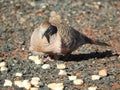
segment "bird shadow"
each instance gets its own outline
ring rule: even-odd
[[[106,51],[102,52],[93,52],[85,54],[73,54],[75,55],[71,54],[67,57],[67,60],[65,56],[62,57],[61,60],[68,61],[75,61],[88,60],[94,58],[100,59],[103,58],[107,57],[118,56],[118,54],[113,54],[112,51]]]

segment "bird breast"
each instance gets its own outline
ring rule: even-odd
[[[46,49],[46,52],[48,49],[50,53],[57,54],[61,54],[61,50],[62,46],[61,38],[59,34],[59,33],[54,34],[56,35],[51,36],[50,41],[51,42],[53,43],[50,43]]]
[[[61,39],[59,34],[57,33],[51,36],[50,38],[50,42],[49,44],[46,38],[47,37],[41,38],[42,36],[37,28],[33,33],[31,37],[30,47],[30,51],[35,52],[33,53],[38,53],[39,55],[40,52],[48,54],[57,54],[55,53],[60,54],[61,52]]]

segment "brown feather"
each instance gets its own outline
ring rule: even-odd
[[[32,35],[31,37],[30,46],[30,50],[33,51],[40,53],[40,52],[48,54],[69,54],[71,53],[79,47],[83,45],[83,44],[87,44],[87,43],[91,44],[95,44],[105,46],[109,46],[109,45],[103,42],[95,41],[89,38],[83,34],[66,24],[67,23],[62,22],[61,17],[55,12],[51,12],[49,22],[44,22],[36,29],[35,30]],[[56,32],[52,35],[48,37],[45,37],[41,38],[43,33],[47,30],[50,25],[52,25],[56,27],[57,27],[57,32]],[[48,43],[48,39],[49,37],[49,41]]]

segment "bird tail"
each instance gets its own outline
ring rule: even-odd
[[[94,40],[96,41],[92,41],[92,44],[104,46],[111,46],[109,44],[102,42],[98,41]]]
[[[91,44],[99,45],[104,46],[111,46],[108,44],[100,41],[89,39],[91,38],[85,37],[85,42]]]

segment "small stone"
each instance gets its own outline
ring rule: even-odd
[[[35,64],[43,64],[43,60],[41,59],[36,59],[38,60],[34,60]]]
[[[22,24],[26,21],[25,18],[21,17],[20,17],[18,21],[19,21],[20,24]]]
[[[120,59],[120,55],[119,54],[118,59]]]
[[[24,88],[27,89],[27,90],[31,88],[31,82],[30,84],[29,80],[23,80],[23,82],[22,83]]]
[[[120,52],[118,52],[118,60],[120,57]]]
[[[6,66],[6,62],[0,62],[0,67],[2,67]]]
[[[76,76],[79,76],[83,73],[81,72],[82,71],[78,72],[77,71]]]
[[[93,86],[95,87],[92,86],[87,88],[89,89],[87,90],[96,90],[97,88],[97,86]]]
[[[14,84],[19,87],[21,88],[24,87],[24,86],[21,80],[16,80],[18,81],[14,81]]]
[[[63,90],[64,88],[64,87],[63,83],[50,83],[49,85],[48,83],[48,88],[50,88],[52,90]]]
[[[41,5],[41,8],[44,9],[48,6],[47,5],[43,5],[45,4]]]
[[[98,80],[102,77],[99,75],[92,75],[92,78],[90,79],[94,80]]]
[[[35,64],[43,64],[43,60],[38,58],[40,57],[38,56],[30,56],[27,58],[35,62]]]
[[[30,2],[30,5],[34,7],[36,5],[35,2]]]
[[[42,16],[44,13],[42,11],[37,11],[35,14],[35,16],[39,17],[37,16]]]
[[[95,9],[98,10],[99,10],[100,6],[98,5],[94,5]]]
[[[31,84],[36,86],[37,85],[38,87],[39,81],[35,80],[31,80]]]
[[[42,67],[42,69],[50,69],[50,65],[48,64],[44,64]]]
[[[65,64],[57,64],[57,69],[65,69],[66,68]]]
[[[33,77],[32,80],[35,80],[39,81],[41,79],[38,77]]]
[[[13,4],[15,2],[11,1],[10,0],[10,4]]]
[[[81,79],[77,79],[73,81],[74,85],[82,85],[83,84],[83,80]]]
[[[3,66],[2,68],[1,66],[1,71],[7,71],[9,69],[5,66]]]
[[[23,74],[19,72],[18,71],[15,75],[19,77],[23,76],[21,75]]]
[[[103,69],[99,71],[99,75],[102,76],[107,76],[107,70],[105,69]]]
[[[23,46],[22,48],[23,52],[25,49]]]
[[[13,9],[11,12],[11,14],[16,14],[17,11]]]
[[[36,60],[39,60],[39,57],[37,56],[32,56],[34,55],[30,56],[27,58],[33,61]]]
[[[1,15],[1,18],[4,22],[6,19],[5,15],[4,14],[2,17]]]
[[[32,87],[32,88],[29,89],[31,90],[38,90],[40,89],[36,87]]]
[[[101,5],[101,2],[97,2],[98,5]]]
[[[67,75],[67,72],[64,70],[59,70],[61,71],[57,74],[63,76]]]
[[[77,76],[68,76],[69,80],[76,80]]]
[[[4,83],[4,86],[10,86],[11,88],[12,84],[12,81],[6,79]]]
[[[35,86],[35,87],[39,87],[39,83],[40,79],[39,77],[33,77],[31,81],[31,84]]]

